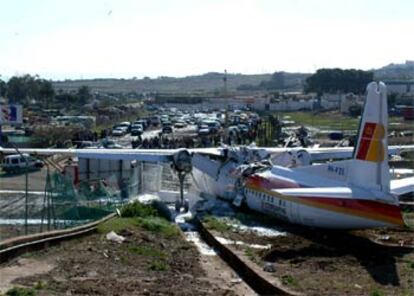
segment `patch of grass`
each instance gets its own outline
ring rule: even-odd
[[[131,218],[115,218],[107,221],[99,225],[97,229],[98,233],[105,234],[111,231],[118,232],[133,227],[137,227],[139,224],[137,219]]]
[[[34,285],[34,289],[37,290],[42,290],[46,288],[47,287],[46,283],[42,281],[39,281]]]
[[[140,226],[146,230],[159,233],[169,238],[178,236],[179,234],[179,230],[176,225],[162,218],[156,217],[150,217],[146,218],[139,218],[137,219],[139,227]]]
[[[149,269],[155,271],[165,271],[169,269],[169,268],[168,264],[165,261],[155,260],[149,265]]]
[[[131,246],[127,247],[128,251],[138,255],[149,257],[164,258],[166,258],[167,254],[161,250],[158,249],[153,247],[141,246]]]
[[[226,223],[223,221],[215,217],[208,215],[207,215],[202,220],[206,227],[211,230],[215,230],[219,232],[224,232],[226,231],[231,230],[231,226]]]
[[[403,210],[403,217],[404,221],[406,224],[410,229],[414,229],[414,213],[412,212],[404,212]]]
[[[17,287],[13,287],[13,288],[8,290],[5,295],[8,296],[34,296],[36,295],[36,291],[35,290],[31,288]]]
[[[377,289],[373,290],[370,294],[370,296],[382,296],[386,295],[380,290]]]
[[[298,286],[298,282],[297,281],[293,276],[289,275],[285,275],[283,276],[282,276],[281,280],[284,286],[285,285],[294,286]]]
[[[289,120],[295,121],[295,125],[299,125],[312,126],[316,127],[322,130],[353,130],[357,131],[359,123],[359,118],[357,118],[342,114],[338,111],[331,111],[327,112],[316,113],[310,112],[284,112],[280,113],[281,117],[286,116],[290,116]],[[403,121],[401,117],[397,117],[391,116],[389,119],[389,123],[402,123]]]
[[[290,116],[290,120],[295,121],[296,125],[302,125],[313,126],[317,127],[321,129],[330,129],[351,130],[355,130],[358,128],[359,118],[353,118],[349,116],[343,115],[338,112],[324,112],[319,114],[315,114],[311,112],[288,112],[286,113],[282,113],[283,115]]]
[[[257,264],[260,264],[260,260],[259,258],[252,248],[248,247],[246,247],[244,251],[244,254],[253,262]]]
[[[137,217],[139,218],[117,218],[111,219],[103,223],[98,226],[98,233],[105,234],[111,231],[117,232],[117,233],[123,230],[128,229],[139,227],[145,230],[153,232],[159,233],[168,238],[170,238],[178,236],[180,232],[176,225],[162,218],[158,217],[151,217],[143,218]]]
[[[142,218],[157,216],[157,210],[153,207],[150,205],[146,205],[141,203],[137,201],[135,201],[135,202],[124,205],[121,209],[121,216],[124,217],[144,217]]]
[[[408,267],[412,269],[414,269],[414,261],[410,261],[412,262],[408,262]]]

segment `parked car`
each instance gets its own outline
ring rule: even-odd
[[[165,126],[162,128],[162,133],[164,134],[173,133],[173,128],[169,125]]]
[[[120,127],[125,128],[127,132],[129,132],[131,128],[131,123],[127,121],[123,122],[122,122],[117,126]]]
[[[115,141],[106,139],[105,140],[104,139],[99,147],[98,145],[98,148],[115,149],[120,149],[124,148],[119,144],[118,145]]]
[[[148,124],[147,120],[143,119],[141,119],[136,121],[135,120],[134,125],[137,124],[143,125],[142,126],[143,130],[146,130],[148,128]]]
[[[28,170],[34,170],[42,168],[44,165],[43,161],[40,160],[33,157],[28,154],[15,154],[13,155],[9,155],[4,157],[2,164],[2,168],[4,172],[11,173],[20,172],[25,170],[27,165]]]
[[[243,133],[247,133],[249,130],[248,126],[244,124],[239,124],[238,127],[239,131],[243,134]]]
[[[142,134],[143,132],[143,128],[141,124],[134,124],[133,126],[132,124],[131,131],[131,135],[134,136],[138,136]]]
[[[210,134],[210,128],[206,125],[201,125],[198,130],[198,134],[201,135],[206,135]]]
[[[183,128],[187,126],[187,123],[183,121],[177,121],[174,125],[174,127],[179,128]]]
[[[126,134],[127,130],[125,127],[116,127],[116,128],[112,130],[112,135],[115,136],[124,136]]]

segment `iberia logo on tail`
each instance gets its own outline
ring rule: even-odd
[[[377,123],[367,122],[366,121],[363,131],[359,145],[358,153],[356,159],[374,162],[382,162],[385,156],[383,143],[382,141],[385,135],[385,129],[383,125]]]

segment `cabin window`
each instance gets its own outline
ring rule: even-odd
[[[12,160],[11,158],[11,163],[14,164],[19,164],[19,159],[17,158],[13,158]]]

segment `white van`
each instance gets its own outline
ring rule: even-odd
[[[11,155],[5,156],[5,157],[2,163],[2,170],[8,173],[18,172],[26,169],[26,162],[25,158],[26,158],[28,162],[28,166],[29,170],[39,169],[43,167],[44,163],[40,160],[37,159],[33,157],[28,154],[23,154],[23,156],[22,156],[18,154],[13,154],[15,155]]]

